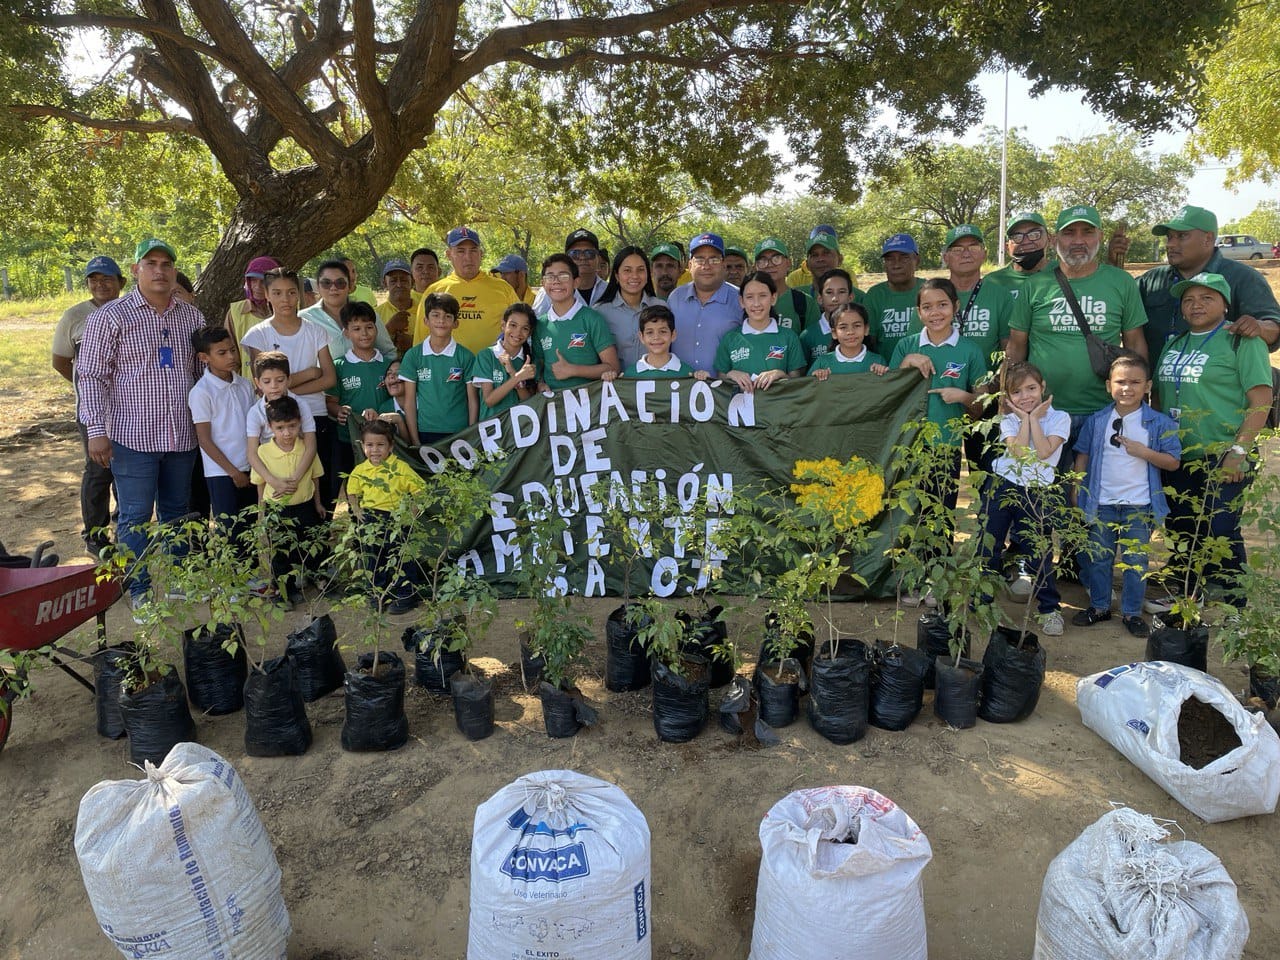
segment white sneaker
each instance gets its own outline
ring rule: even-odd
[[[179,588],[174,587],[166,588],[165,597],[166,600],[175,601],[186,601],[188,598],[186,593]]]
[[[1031,596],[1033,589],[1031,578],[1025,574],[1020,574],[1016,578],[1006,581],[1007,590],[1011,597],[1022,600],[1024,600]]]
[[[922,603],[929,608],[936,608],[938,605],[938,601],[931,592],[926,592],[922,599]]]
[[[147,607],[150,601],[146,594],[130,594],[129,603],[132,619],[135,624],[140,626],[145,625],[146,619],[143,615],[144,608]]]
[[[1167,595],[1166,596],[1145,600],[1143,608],[1148,614],[1163,614],[1171,612],[1175,598]]]
[[[921,597],[919,594],[909,593],[907,594],[902,594],[900,598],[902,605],[909,607],[918,607],[921,603]]]
[[[1059,611],[1052,611],[1043,615],[1041,622],[1041,632],[1046,636],[1058,637],[1063,635],[1064,629],[1064,623],[1062,615]]]

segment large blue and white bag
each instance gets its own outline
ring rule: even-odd
[[[553,769],[520,777],[477,808],[473,831],[468,959],[473,960],[527,960],[531,957],[554,957],[558,960],[650,960],[650,833],[644,817],[618,786],[571,771]]]
[[[194,743],[178,743],[158,768],[146,761],[144,780],[100,781],[81,799],[74,844],[88,898],[103,931],[124,956],[172,960],[285,960],[291,927],[280,888],[281,875],[272,845],[243,783],[231,764],[211,750]]]

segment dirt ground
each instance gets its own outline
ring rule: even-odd
[[[783,731],[781,747],[751,750],[713,725],[690,745],[663,745],[654,736],[648,693],[612,694],[603,690],[603,620],[613,602],[588,603],[599,638],[590,652],[597,672],[581,685],[601,710],[601,724],[568,741],[551,741],[543,733],[539,701],[520,690],[513,621],[524,605],[512,601],[478,651],[478,666],[498,676],[498,729],[492,739],[470,744],[455,730],[450,704],[412,688],[406,700],[412,739],[392,754],[348,754],[338,744],[344,708],[340,692],[309,706],[315,743],[303,758],[256,759],[243,756],[243,714],[197,718],[200,740],[236,764],[276,845],[294,933],[288,956],[297,960],[465,957],[467,936],[471,826],[475,807],[516,776],[539,769],[570,768],[617,783],[646,815],[652,834],[652,932],[654,957],[743,960],[749,951],[760,853],[757,828],[767,808],[792,789],[833,784],[868,785],[896,801],[918,822],[932,843],[934,858],[924,873],[930,956],[936,960],[1024,960],[1031,955],[1041,880],[1052,857],[1116,802],[1177,823],[1177,830],[1219,855],[1236,883],[1253,930],[1246,958],[1268,957],[1280,931],[1280,911],[1273,906],[1280,873],[1275,823],[1265,816],[1210,826],[1190,814],[1081,723],[1074,699],[1078,677],[1142,657],[1143,641],[1128,637],[1117,621],[1045,640],[1050,668],[1037,712],[1024,723],[953,731],[933,717],[930,705],[903,734],[875,730],[849,747],[829,744],[803,720]],[[10,875],[0,885],[0,960],[115,957],[97,926],[81,882],[72,844],[80,796],[99,780],[136,777],[125,744],[96,736],[92,696],[55,669],[36,675],[34,696],[16,706],[14,732],[0,759],[0,786],[8,799],[0,816],[0,850]],[[81,457],[68,402],[54,393],[25,404],[0,434],[0,540],[13,549],[51,538],[67,562],[80,562],[77,484]],[[892,605],[857,603],[840,608],[841,627],[866,640],[887,633],[872,622]],[[1236,691],[1244,686],[1244,669],[1223,663],[1217,646],[1210,649],[1210,669]],[[730,620],[732,634],[753,650],[759,618],[747,611]],[[119,605],[108,618],[112,640],[127,638],[133,626]],[[1078,587],[1066,586],[1067,619],[1083,600]],[[280,632],[299,626],[307,616],[298,611]]]

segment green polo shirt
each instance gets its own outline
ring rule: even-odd
[[[869,372],[873,364],[887,365],[885,359],[877,353],[872,352],[864,346],[859,356],[851,359],[843,357],[837,349],[816,357],[809,370],[810,376],[815,371],[821,369],[829,369],[833,375]]]
[[[912,338],[899,340],[889,365],[893,369],[898,369],[907,355],[920,352],[929,357],[934,367],[934,374],[930,383],[930,389],[953,387],[972,392],[988,372],[986,355],[978,344],[960,335],[953,330],[951,336],[940,344],[932,344],[923,331]],[[952,433],[948,426],[948,421],[965,415],[964,404],[944,402],[939,394],[928,395],[927,420],[942,427],[944,442],[957,447],[961,441],[960,435]]]
[[[347,431],[351,441],[359,441],[358,414],[367,409],[377,410],[388,396],[382,384],[391,361],[375,350],[374,358],[366,361],[360,359],[352,351],[334,360],[336,375],[336,384],[326,392],[336,398],[341,406],[349,406],[356,415],[348,418]]]
[[[692,376],[695,371],[672,352],[666,364],[661,367],[655,367],[649,364],[646,352],[624,372],[626,377],[636,379],[671,379]]]
[[[598,312],[575,301],[574,307],[566,318],[556,318],[550,310],[539,318],[534,338],[535,361],[542,372],[543,381],[553,390],[576,387],[591,382],[590,378],[572,377],[562,381],[555,378],[551,367],[557,360],[557,350],[568,362],[580,365],[594,365],[600,363],[600,353],[607,348],[616,346],[615,338],[605,318]]]
[[[800,337],[807,361],[811,363],[818,358],[831,352],[834,336],[826,317],[820,314],[818,320],[805,328]]]
[[[481,351],[475,356],[470,379],[472,383],[488,382],[495,388],[502,386],[510,379],[510,375],[498,359],[500,347],[496,344]],[[479,414],[480,419],[492,417],[509,409],[521,401],[516,389],[512,389],[492,407],[485,403],[482,391],[478,390],[480,395]],[[518,370],[523,363],[523,357],[512,361],[512,366]]]
[[[442,353],[432,352],[428,339],[412,347],[403,357],[399,374],[400,379],[416,384],[416,419],[419,433],[452,434],[468,427],[467,391],[471,378],[475,355],[452,339]]]
[[[904,292],[894,291],[887,281],[875,284],[867,292],[863,303],[870,320],[870,335],[874,340],[877,352],[886,356],[892,356],[898,342],[911,335],[913,327],[917,332],[920,328],[916,304],[918,291],[924,280],[916,278],[911,289]]]
[[[811,325],[818,322],[821,312],[815,300],[803,291],[789,289],[779,294],[775,306],[779,326],[792,331],[798,336]],[[803,312],[797,310],[797,298],[803,306]]]
[[[1084,337],[1053,272],[1043,271],[1027,282],[1025,289],[1026,309],[1011,318],[1011,328],[1028,333],[1028,360],[1040,369],[1045,379],[1045,393],[1053,396],[1054,407],[1075,415],[1091,414],[1112,403],[1104,382],[1095,375],[1090,364]],[[1092,332],[1108,344],[1121,345],[1123,332],[1143,327],[1147,321],[1135,280],[1125,271],[1108,264],[1100,264],[1091,275],[1069,282]]]
[[[735,370],[757,375],[769,370],[803,370],[806,366],[803,348],[796,334],[774,322],[762,331],[753,330],[745,320],[741,327],[727,332],[721,340],[716,352],[716,371],[723,375]]]
[[[1232,443],[1247,412],[1246,391],[1257,386],[1272,387],[1271,369],[1266,345],[1259,338],[1236,338],[1224,328],[1214,333],[1185,333],[1172,339],[1162,353],[1155,367],[1155,387],[1161,408],[1167,413],[1179,412],[1184,459],[1203,459],[1214,445]]]

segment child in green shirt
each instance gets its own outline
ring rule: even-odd
[[[471,382],[480,392],[480,419],[490,418],[533,396],[537,385],[537,369],[534,359],[531,340],[537,325],[536,315],[530,305],[520,302],[507,306],[504,312],[500,338],[493,346],[481,351],[476,357]]]
[[[385,395],[384,382],[390,362],[375,346],[379,321],[374,308],[363,301],[349,300],[340,311],[340,323],[344,334],[353,346],[346,354],[334,360],[337,383],[325,393],[328,414],[336,421],[352,443],[359,443],[360,437],[358,421],[351,416],[352,411],[379,407]]]
[[[558,390],[580,386],[595,380],[612,380],[620,373],[620,367],[615,340],[604,316],[582,303],[576,292],[577,263],[566,254],[553,254],[542,263],[543,289],[549,300],[548,312],[540,318],[537,344],[543,384],[547,389]]]
[[[407,424],[411,443],[415,446],[437,442],[476,423],[478,406],[476,395],[469,385],[475,355],[454,340],[453,333],[458,325],[459,302],[451,294],[431,293],[422,300],[429,336],[407,352],[401,363],[400,378],[406,385],[403,406],[408,413]]]
[[[798,337],[790,330],[780,327],[775,309],[777,294],[773,279],[765,272],[755,271],[745,276],[739,298],[745,314],[741,329],[730,329],[720,341],[715,358],[717,371],[746,393],[767,389],[778,380],[800,377],[806,368],[803,348]]]
[[[865,309],[859,303],[847,302],[833,310],[831,321],[834,337],[830,349],[816,356],[809,373],[819,380],[826,380],[832,374],[845,374],[870,372],[882,375],[889,369],[880,355],[872,352],[864,344],[869,330],[869,322]]]
[[[670,379],[689,376],[704,380],[710,375],[705,370],[694,371],[670,350],[676,336],[674,312],[664,304],[655,304],[643,308],[638,315],[639,338],[646,351],[625,373],[627,377],[649,379]]]

